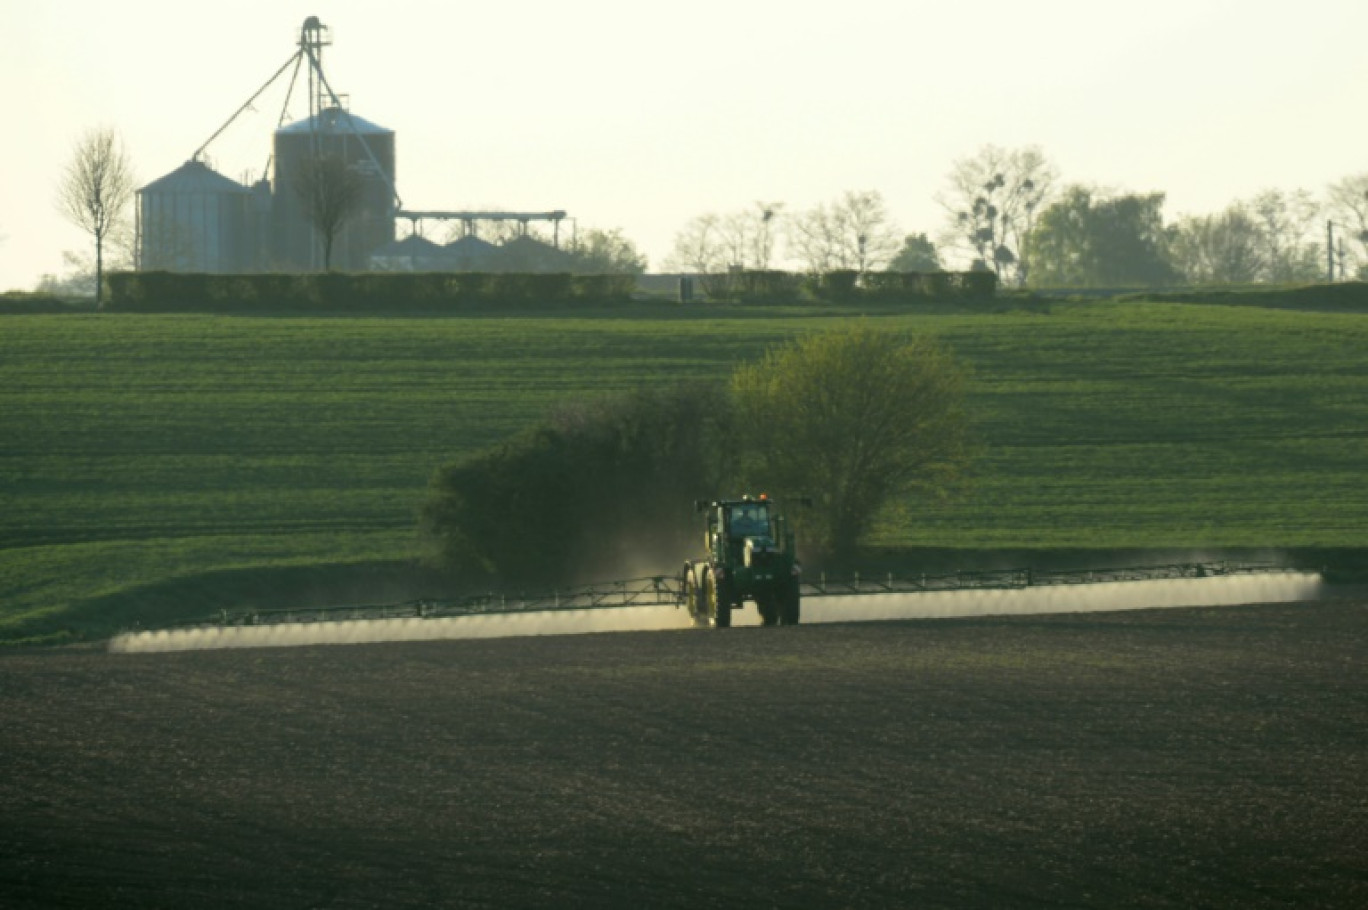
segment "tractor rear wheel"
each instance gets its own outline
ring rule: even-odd
[[[715,628],[729,628],[731,624],[731,617],[732,605],[729,592],[720,590],[713,573],[709,571],[705,575],[703,588],[707,607],[707,615]]]
[[[801,604],[801,596],[800,591],[796,585],[781,595],[779,606],[780,620],[783,625],[796,625],[800,624]]]

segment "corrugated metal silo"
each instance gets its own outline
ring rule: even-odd
[[[362,202],[356,215],[348,220],[334,242],[332,266],[339,269],[366,270],[371,254],[394,241],[393,187],[395,178],[395,133],[344,110],[335,107],[277,130],[274,137],[275,178],[273,188],[274,251],[281,261],[274,264],[285,268],[310,269],[323,267],[322,254],[295,187],[301,168],[314,154],[337,155],[363,176]]]
[[[190,160],[176,170],[150,183],[138,191],[139,261],[141,269],[189,272],[236,272],[256,267],[250,228],[251,190],[217,173],[201,161]]]

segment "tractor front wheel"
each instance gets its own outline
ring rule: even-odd
[[[695,628],[706,627],[709,623],[709,613],[703,590],[699,584],[697,572],[692,564],[686,564],[682,574],[682,585],[685,603]]]

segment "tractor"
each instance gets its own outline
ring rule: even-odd
[[[728,500],[695,502],[696,511],[706,514],[706,557],[684,563],[679,589],[697,627],[729,628],[733,611],[742,608],[748,599],[755,602],[763,625],[797,625],[800,620],[800,566],[796,556],[793,531],[787,518],[780,514],[776,503],[764,495]]]

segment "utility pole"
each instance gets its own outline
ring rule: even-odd
[[[1326,242],[1327,257],[1328,283],[1334,283],[1335,279],[1334,233],[1333,232],[1334,222],[1331,220],[1327,220],[1326,228],[1327,234],[1327,244]]]

